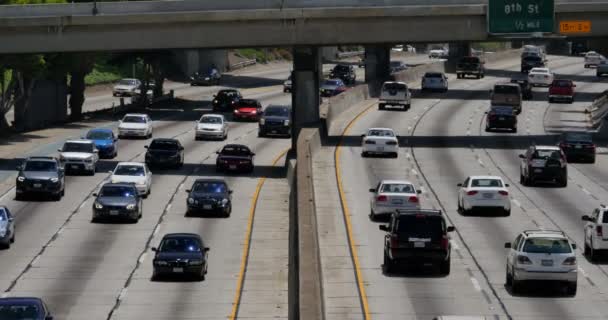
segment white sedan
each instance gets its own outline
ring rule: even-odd
[[[390,155],[396,158],[398,155],[398,138],[392,129],[388,128],[369,128],[366,134],[362,135],[362,156],[366,157],[370,154],[375,154]]]
[[[504,182],[501,177],[495,176],[468,176],[464,182],[458,184],[459,189],[458,196],[458,207],[459,211],[465,214],[477,209],[481,209],[498,210],[506,216],[510,215],[511,207],[509,193],[507,188],[509,185]]]
[[[528,74],[528,82],[533,86],[550,86],[554,79],[554,74],[547,68],[532,68]]]
[[[134,183],[140,195],[143,195],[144,198],[148,196],[151,192],[152,176],[151,172],[145,163],[135,162],[119,162],[113,172],[111,171],[110,181],[113,183]]]
[[[118,130],[118,134],[119,138],[130,137],[139,137],[148,138],[152,137],[153,131],[152,121],[150,117],[146,114],[138,114],[132,113],[130,114],[126,114],[119,122]]]
[[[195,140],[207,138],[212,138],[224,140],[228,137],[228,125],[223,115],[219,114],[206,114],[201,117],[196,123],[195,132]]]
[[[418,196],[421,192],[415,188],[411,182],[404,180],[381,180],[376,187],[369,190],[373,195],[370,202],[370,219],[374,220],[379,215],[384,215],[389,214],[399,209],[420,209],[420,201]]]

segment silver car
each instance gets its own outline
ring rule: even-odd
[[[604,75],[608,74],[608,61],[606,60],[602,60],[597,66],[596,71],[596,75],[597,77],[601,77]]]
[[[0,246],[8,249],[15,239],[15,232],[14,219],[8,208],[4,206],[0,206]]]
[[[422,91],[435,91],[448,92],[448,78],[444,73],[440,72],[426,72],[422,79],[421,88]]]

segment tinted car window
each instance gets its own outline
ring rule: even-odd
[[[34,304],[26,304],[20,303],[18,304],[6,304],[0,305],[0,319],[15,320],[29,320],[40,319],[40,311],[38,306]]]
[[[381,192],[394,193],[414,193],[416,192],[414,187],[410,184],[383,184],[381,190]]]
[[[102,188],[99,194],[100,196],[107,197],[133,197],[137,194],[137,190],[134,188],[123,186],[107,186]]]
[[[442,74],[440,73],[426,73],[424,77],[429,78],[442,78]]]
[[[108,131],[89,131],[86,136],[87,139],[94,140],[105,140],[112,139],[112,132]]]
[[[200,121],[200,123],[215,124],[220,124],[222,123],[222,119],[219,117],[214,117],[208,116],[206,117],[202,117]]]
[[[267,116],[289,116],[290,111],[289,108],[285,107],[269,107],[265,109],[264,114]]]
[[[511,107],[492,107],[490,111],[491,113],[505,115],[512,115],[513,113],[513,108]]]
[[[146,123],[146,119],[145,117],[133,116],[127,116],[123,118],[123,122],[130,123]]]
[[[250,107],[257,107],[257,101],[253,100],[240,100],[239,104],[241,105],[239,106]]]
[[[533,153],[532,157],[535,159],[560,159],[560,151],[556,150],[537,150]]]
[[[396,230],[401,236],[419,238],[430,238],[434,239],[441,238],[445,229],[443,219],[438,216],[429,216],[421,214],[422,215],[411,215],[401,216],[398,220],[398,224]]]
[[[119,175],[144,176],[145,175],[145,171],[143,167],[142,166],[128,165],[120,165],[122,166],[119,166],[115,169],[114,174]]]
[[[501,180],[495,179],[473,179],[471,183],[472,188],[473,187],[503,187],[503,184]]]
[[[396,90],[397,91],[401,91],[406,90],[407,86],[405,84],[401,83],[388,83],[383,86],[383,90],[390,91]]]
[[[237,95],[237,92],[235,91],[220,91],[217,96],[219,98],[223,98],[232,97]]]
[[[193,186],[192,190],[193,192],[208,193],[224,193],[227,191],[227,187],[225,183],[219,182],[198,182]]]
[[[337,65],[334,67],[334,71],[339,72],[347,72],[349,71],[349,67],[344,65]]]
[[[127,80],[123,79],[118,82],[119,85],[135,85],[137,84],[135,80]]]
[[[175,151],[179,149],[179,145],[175,142],[171,141],[155,140],[150,144],[150,149],[157,149]]]
[[[232,146],[227,146],[222,149],[221,154],[225,155],[238,156],[246,156],[250,155],[250,150],[244,147]]]
[[[163,240],[160,246],[159,250],[162,252],[201,252],[201,247],[199,243],[196,239],[192,238],[187,238],[170,238]]]
[[[340,85],[340,81],[336,80],[325,80],[323,85],[334,86]]]
[[[525,243],[523,247],[523,251],[529,253],[547,253],[554,254],[567,253],[571,253],[571,247],[566,239],[554,238],[528,238]]]
[[[37,171],[41,172],[50,171],[56,171],[57,166],[55,162],[47,161],[27,161],[24,168],[24,171]]]
[[[63,147],[63,152],[83,152],[92,153],[93,151],[93,144],[89,143],[65,143]]]
[[[368,132],[368,136],[374,136],[389,137],[393,137],[394,135],[394,133],[388,130],[371,130]]]
[[[533,55],[528,55],[523,58],[524,61],[529,62],[540,62],[542,61],[541,57]]]
[[[498,85],[494,86],[494,93],[497,94],[518,94],[519,92],[519,87],[512,85]]]
[[[572,85],[571,81],[563,80],[555,80],[552,85],[558,87],[570,87]]]
[[[574,142],[592,142],[592,137],[590,134],[586,133],[568,133],[564,135],[564,140]]]

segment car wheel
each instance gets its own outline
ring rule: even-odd
[[[13,233],[10,239],[10,243],[14,243],[15,241],[15,233],[13,230]]]
[[[554,101],[552,98],[548,98],[548,102],[551,103],[555,102]]]
[[[585,240],[584,245],[584,249],[583,254],[586,258],[587,257],[590,255],[590,250],[589,246],[586,242]]]
[[[513,133],[517,133],[518,129],[517,127],[514,127],[512,130]]]
[[[523,174],[521,172],[520,175],[520,184],[524,186],[526,186],[526,180]]]
[[[591,262],[596,262],[598,257],[598,253],[597,252],[593,247],[593,243],[592,241],[589,245],[589,251],[588,255],[590,263]]]
[[[264,133],[262,131],[258,131],[258,137],[264,137]]]
[[[576,281],[567,284],[567,294],[571,296],[575,296],[577,292],[577,283]]]
[[[61,195],[62,197],[65,196],[65,189],[64,187],[61,191]]]
[[[61,199],[61,192],[57,192],[59,193],[52,195],[52,200],[55,201],[60,201]]]
[[[567,177],[563,177],[565,178],[561,178],[560,181],[559,186],[563,188],[567,187],[568,184]]]
[[[364,151],[361,153],[362,157],[367,157],[368,156],[368,152]]]
[[[510,208],[508,209],[503,209],[503,216],[510,216],[511,214],[511,210]]]
[[[385,251],[383,261],[383,266],[382,266],[384,274],[389,274],[393,272],[394,267],[394,263],[387,255]]]
[[[574,101],[574,98],[570,98],[569,102],[571,105]]]
[[[511,282],[511,290],[513,295],[517,294],[521,292],[521,282],[518,280],[512,279]]]
[[[508,271],[506,271],[505,276],[506,274],[505,279],[506,277],[505,282],[507,286],[512,286],[512,278]]]
[[[596,160],[595,156],[593,157],[589,160],[589,163],[593,163],[592,164],[596,162]]]
[[[370,209],[370,212],[369,217],[371,221],[375,221],[376,220],[376,216],[373,210],[374,209]]]
[[[224,214],[225,219],[226,218],[230,217],[232,209],[231,204],[227,209]]]
[[[222,140],[227,140],[228,137],[228,133],[226,132],[223,137]]]
[[[439,266],[441,274],[446,276],[450,274],[451,264],[451,259],[448,258],[447,260],[441,262],[440,266]]]
[[[412,105],[408,104],[404,106],[403,110],[406,111],[410,109],[412,107],[410,106]]]
[[[380,103],[378,107],[379,110],[385,110],[385,104]]]

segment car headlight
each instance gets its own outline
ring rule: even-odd
[[[250,113],[255,114],[258,112],[255,110]]]
[[[126,206],[126,209],[129,210],[134,210],[135,208],[135,204],[130,204]]]
[[[147,183],[144,181],[139,181],[135,184],[140,185],[144,185]]]
[[[6,228],[2,228],[1,230],[0,228],[0,237],[2,237],[6,236],[7,230]]]
[[[284,126],[289,126],[290,122],[289,120],[284,120]]]
[[[198,266],[202,265],[203,261],[201,260],[190,260],[189,263],[189,265],[194,266]]]
[[[188,200],[187,200],[189,204],[194,204],[195,200],[192,198],[188,198]]]
[[[57,178],[52,178],[49,180],[53,183],[56,183],[60,180]]]
[[[229,200],[227,198],[223,198],[225,199],[222,199],[221,203],[223,207],[224,206],[227,205]]]
[[[98,202],[94,202],[96,203],[94,205],[96,209],[103,209],[103,205]]]
[[[212,101],[214,102],[212,103],[218,103],[218,100],[216,99]]]
[[[155,261],[154,264],[158,266],[165,266],[169,264],[165,261]]]
[[[93,162],[93,158],[91,157],[87,158],[85,160],[86,163],[92,163]]]
[[[265,124],[265,119],[263,118],[260,119],[260,124],[263,125]]]
[[[20,176],[16,179],[20,182],[24,182],[25,181],[25,177],[21,176]]]

